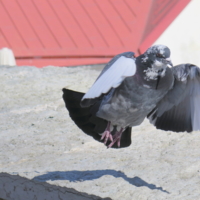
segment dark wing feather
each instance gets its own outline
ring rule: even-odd
[[[98,133],[102,133],[105,131],[108,122],[105,120],[95,116],[95,114],[97,111],[99,107],[99,105],[97,104],[101,103],[97,101],[94,106],[86,107],[81,107],[80,104],[82,98],[84,94],[84,93],[77,92],[63,88],[63,99],[68,110],[71,118],[80,129],[88,135],[92,136],[94,139],[100,142],[104,142],[101,139],[101,135]],[[129,126],[123,133],[121,140],[120,147],[118,147],[116,143],[111,147],[113,148],[121,148],[129,146],[131,143],[131,129]],[[109,140],[106,145],[109,145]]]
[[[176,132],[181,132],[185,131],[190,132],[196,130],[200,130],[200,70],[198,67],[191,64],[184,64],[176,66],[172,69],[175,79],[173,87],[157,105],[147,116],[151,123],[155,125],[158,129],[175,131]]]

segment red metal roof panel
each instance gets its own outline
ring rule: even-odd
[[[101,63],[119,53],[127,51],[134,51],[136,54],[142,52],[152,44],[187,4],[190,0],[121,0],[35,0],[0,0],[0,48],[7,47],[13,50],[17,60],[17,65],[21,64],[26,65],[30,62],[38,66],[50,64],[51,62],[57,65],[64,65],[64,66],[80,64],[92,64],[96,62]]]
[[[42,47],[41,43],[38,39],[28,21],[27,21],[22,9],[21,8],[17,2],[18,1],[4,1],[4,6],[8,15],[14,26],[16,31],[23,42],[26,49],[32,49],[33,53],[35,51],[37,51],[37,49],[41,49]],[[24,27],[26,27],[26,31],[24,31]],[[28,38],[27,36],[28,34]]]
[[[31,0],[23,0],[25,1],[19,0],[18,2],[20,6],[23,11],[25,18],[32,28],[32,29],[36,36],[37,35],[39,42],[40,40],[41,46],[44,48],[40,49],[38,47],[38,51],[41,50],[43,51],[39,52],[40,55],[44,53],[44,51],[49,50],[50,50],[53,48],[58,47],[56,40],[54,36],[50,31],[47,24],[46,23],[43,18],[43,13],[41,14],[37,8],[36,4],[39,3]],[[26,30],[26,27],[24,27],[23,30]]]
[[[143,33],[143,35],[139,49],[140,53],[142,53],[158,38],[161,34],[170,24],[178,15],[190,1],[188,0],[177,0],[169,1],[157,0],[157,1],[153,3],[151,8],[150,10],[149,17],[146,23],[147,24]]]

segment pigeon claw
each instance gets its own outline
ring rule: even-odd
[[[106,144],[109,139],[112,143],[113,142],[113,138],[111,133],[109,132],[111,131],[106,130],[102,135],[101,140],[105,139],[104,140],[104,144]]]
[[[121,128],[120,131],[116,131],[114,135],[111,134],[110,127],[111,123],[109,121],[106,129],[101,136],[101,140],[105,140],[104,141],[105,146],[109,140],[110,142],[110,143],[107,147],[109,148],[113,146],[116,142],[117,144],[117,146],[120,147],[120,143],[122,134],[124,130],[124,128]]]
[[[108,148],[112,147],[116,142],[117,144],[117,146],[120,147],[120,143],[122,134],[124,130],[122,127],[121,129],[118,133],[117,131],[113,136],[113,140],[108,146]]]
[[[120,147],[120,142],[121,138],[117,138],[113,140],[108,146],[108,148],[111,148],[117,141],[117,146]]]

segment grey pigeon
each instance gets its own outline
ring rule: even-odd
[[[82,131],[91,136],[96,140],[103,143],[108,147],[117,148],[128,147],[131,143],[131,127],[140,125],[147,116],[150,120],[150,122],[160,129],[175,131],[190,131],[199,129],[200,125],[199,121],[200,111],[197,110],[200,97],[200,71],[198,67],[190,64],[179,65],[171,68],[172,65],[170,57],[170,52],[169,48],[163,45],[156,45],[151,47],[143,54],[137,57],[131,52],[125,52],[114,57],[105,67],[95,82],[86,94],[66,89],[63,89],[63,97],[67,109],[71,118]]]

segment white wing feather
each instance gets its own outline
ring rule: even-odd
[[[92,99],[98,97],[102,94],[107,93],[111,88],[115,88],[119,86],[126,77],[132,76],[135,74],[136,70],[135,60],[131,58],[128,58],[124,56],[122,56],[118,59],[117,59],[109,69],[99,77],[89,90],[83,97],[82,100],[85,99]]]

